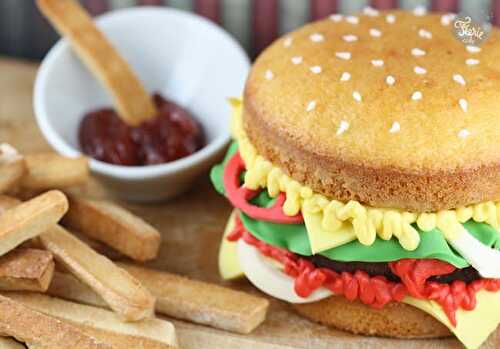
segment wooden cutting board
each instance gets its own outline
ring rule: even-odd
[[[167,203],[151,205],[122,204],[162,231],[163,239],[159,258],[147,265],[150,267],[169,271],[210,282],[224,284],[218,276],[217,265],[217,256],[219,243],[223,229],[231,209],[225,200],[212,189],[207,177],[201,179],[191,191]],[[298,316],[284,303],[272,299],[267,321],[250,335],[243,336],[181,321],[172,320],[175,324],[182,348],[222,349],[227,348],[274,348],[278,349],[291,348],[312,348],[316,349],[331,348],[347,349],[352,348],[400,348],[404,349],[463,348],[456,339],[451,338],[438,340],[400,340],[357,336],[315,324]],[[0,58],[0,142],[9,142],[24,153],[31,153],[51,150],[38,129],[32,112],[32,90],[37,68],[36,64]],[[86,195],[99,198],[109,198],[106,190],[95,181],[91,181],[86,187],[79,190]],[[258,293],[245,279],[225,285],[250,292]],[[500,331],[497,331],[482,348],[500,348]]]

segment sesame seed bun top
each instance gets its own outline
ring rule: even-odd
[[[479,46],[466,46],[454,37],[452,17],[444,14],[400,11],[380,12],[372,10],[357,16],[344,17],[336,15],[324,20],[310,24],[277,40],[257,59],[247,82],[244,99],[244,117],[247,133],[259,151],[288,172],[320,192],[343,199],[358,199],[375,205],[405,207],[409,209],[434,210],[500,198],[500,31],[494,28],[486,41]],[[359,171],[378,177],[396,173],[394,186],[379,195],[364,195],[361,189],[381,183],[376,180],[366,181]],[[308,171],[295,166],[293,162],[307,163]],[[407,193],[403,188],[409,183],[415,187]],[[404,203],[411,196],[417,197],[413,202]],[[458,175],[454,183],[448,181]],[[414,192],[418,186],[420,194]]]

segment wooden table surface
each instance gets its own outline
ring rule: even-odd
[[[201,179],[191,191],[167,203],[151,205],[140,205],[120,203],[159,229],[162,233],[163,239],[159,258],[147,265],[153,268],[161,269],[189,276],[196,279],[223,284],[217,273],[217,256],[219,243],[223,229],[231,209],[224,198],[213,191],[207,177]],[[331,348],[408,348],[430,349],[435,348],[463,348],[456,339],[451,338],[438,340],[400,340],[357,336],[318,325],[298,316],[284,303],[272,299],[267,321],[250,335],[243,336],[181,321],[172,320],[175,324],[182,348],[203,348],[207,349],[240,348],[312,348],[316,349]],[[0,58],[0,142],[9,142],[25,154],[52,150],[38,129],[33,115],[32,100],[32,91],[37,68],[37,64]],[[108,198],[106,190],[95,181],[91,182],[80,190],[87,195],[100,198]],[[245,279],[225,285],[251,292],[258,293]],[[482,348],[500,348],[500,331],[497,331]]]

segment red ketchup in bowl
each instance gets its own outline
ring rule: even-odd
[[[205,146],[205,138],[202,127],[191,115],[187,110],[155,93],[153,98],[158,111],[157,115],[153,118],[144,122],[137,127],[132,127],[123,122],[114,110],[107,108],[87,113],[81,121],[78,134],[80,146],[84,153],[95,159],[112,164],[128,166],[141,166],[167,163],[190,155]]]

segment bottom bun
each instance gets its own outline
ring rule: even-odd
[[[379,310],[367,306],[358,301],[350,301],[341,296],[337,297],[330,297],[318,302],[302,304],[292,304],[293,308],[300,314],[313,321],[357,334],[399,338],[433,338],[450,336],[451,333],[448,328],[431,316],[416,308],[402,303],[391,302]]]

